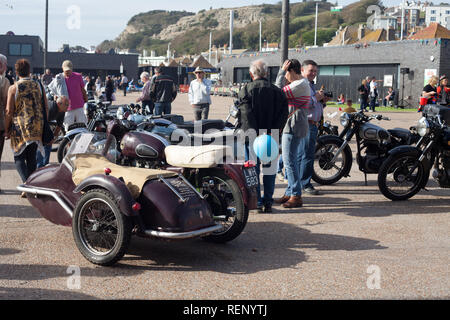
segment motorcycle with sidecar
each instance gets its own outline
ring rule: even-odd
[[[132,235],[173,240],[200,237],[207,237],[223,228],[222,224],[216,222],[213,210],[206,196],[201,193],[180,172],[167,170],[123,167],[116,164],[117,149],[114,137],[110,136],[105,144],[106,134],[84,132],[75,137],[66,156],[60,165],[49,165],[34,172],[25,183],[17,187],[18,191],[25,192],[29,201],[40,213],[43,217],[56,225],[71,226],[75,243],[83,256],[92,263],[105,266],[114,264],[122,258],[126,252]]]

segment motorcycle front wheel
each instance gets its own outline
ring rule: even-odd
[[[68,137],[65,137],[60,143],[58,147],[57,154],[58,163],[61,163],[66,155],[71,145],[72,139]]]
[[[316,147],[313,169],[312,180],[322,185],[329,185],[335,183],[345,176],[347,176],[350,171],[352,164],[352,153],[350,147],[347,145],[336,159],[332,162],[337,152],[344,142],[343,140],[335,136],[329,135],[319,138]]]
[[[225,174],[223,170],[219,169],[210,169],[206,170],[200,170],[196,179],[196,186],[203,195],[207,195],[206,199],[212,210],[214,220],[222,225],[222,229],[218,230],[207,236],[203,237],[205,240],[218,243],[224,243],[233,240],[241,234],[247,223],[249,212],[248,208],[245,206],[241,191],[237,183]]]
[[[428,180],[429,171],[424,167],[423,163],[419,161],[417,155],[405,154],[398,154],[393,156],[389,156],[383,163],[378,174],[378,183],[379,189],[384,196],[394,201],[400,201],[409,199],[419,192],[421,188],[425,187],[424,182]]]

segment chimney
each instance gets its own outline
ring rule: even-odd
[[[360,39],[364,38],[365,34],[365,26],[362,24],[360,24],[358,28],[358,40],[362,40]]]

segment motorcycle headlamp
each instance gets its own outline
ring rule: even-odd
[[[422,137],[427,135],[428,133],[429,135],[430,127],[430,126],[426,118],[425,117],[421,117],[423,118],[419,119],[418,124],[416,128],[419,135],[422,136]]]
[[[346,127],[349,123],[350,119],[350,115],[349,114],[344,112],[340,117],[340,122],[342,126]]]

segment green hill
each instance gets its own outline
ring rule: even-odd
[[[104,52],[111,48],[130,49],[141,51],[145,49],[156,51],[157,55],[165,55],[169,41],[172,48],[176,50],[177,55],[194,54],[207,50],[209,45],[209,32],[213,31],[213,43],[217,46],[221,46],[229,42],[229,32],[228,27],[229,9],[212,9],[199,11],[197,14],[183,11],[153,11],[139,14],[131,18],[124,32],[115,40],[102,42],[97,48]],[[259,48],[259,19],[264,20],[262,37],[269,42],[280,42],[281,24],[281,2],[273,5],[267,4],[256,6],[245,7],[235,11],[235,20],[237,24],[234,30],[233,41],[234,48],[244,48],[256,50]],[[366,10],[369,5],[381,5],[379,0],[362,0],[344,7],[341,12],[331,12],[330,8],[335,5],[324,1],[319,2],[317,45],[321,45],[331,40],[339,26],[343,26],[366,22],[368,17]],[[290,2],[290,25],[289,46],[294,47],[314,45],[315,10],[316,2]]]

